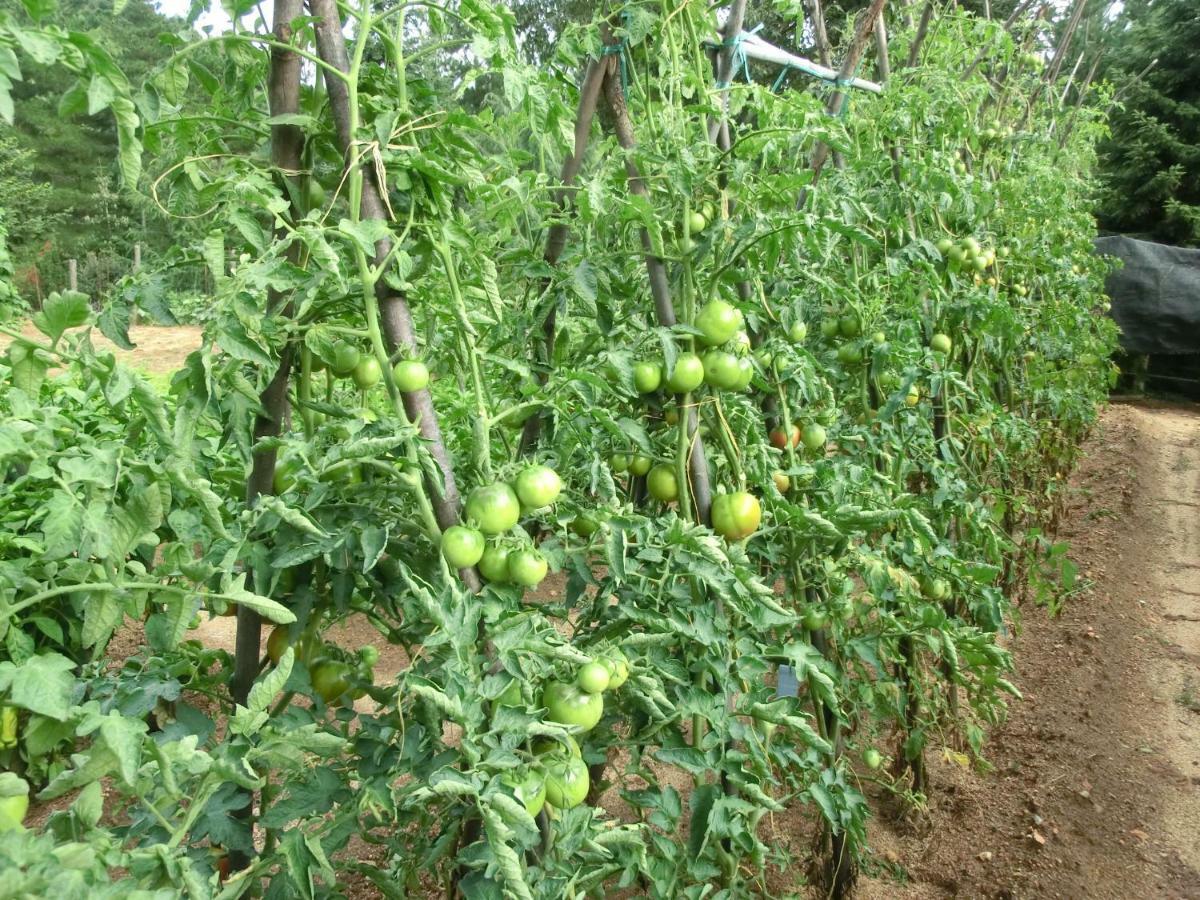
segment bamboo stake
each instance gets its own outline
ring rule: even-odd
[[[613,127],[619,144],[625,152],[625,167],[629,191],[636,196],[649,198],[649,192],[633,155],[636,141],[620,79],[610,73],[604,80],[604,91],[613,119]],[[691,451],[687,459],[697,521],[705,524],[709,522],[711,502],[710,477],[702,439],[698,433],[698,419],[694,406],[689,412],[688,428]],[[665,327],[672,327],[677,321],[665,267],[662,260],[655,254],[648,230],[643,226],[640,230],[640,237],[652,295],[654,299],[658,323]],[[686,490],[687,485],[680,485],[681,490]]]
[[[605,75],[611,64],[608,58],[591,61],[581,84],[580,97],[575,123],[573,152],[563,160],[561,175],[561,186],[553,193],[557,219],[549,229],[543,258],[551,267],[555,266],[565,247],[569,229],[566,217],[573,207],[574,183],[580,171],[589,141],[590,132]],[[539,441],[543,418],[540,413],[527,419],[522,432],[519,454],[526,455]],[[548,311],[542,325],[545,361],[548,366],[553,358],[553,348],[556,336],[557,304]],[[548,276],[542,280],[543,293],[549,288],[552,279]],[[539,372],[537,376],[539,383],[544,385],[547,379],[544,373]]]
[[[918,60],[920,49],[928,33],[934,10],[934,0],[926,0],[918,26],[917,32],[910,47],[904,67],[909,68],[915,66]]]
[[[857,30],[840,67],[838,79],[840,85],[832,92],[825,110],[831,115],[836,115],[840,110],[846,96],[840,84],[852,76],[865,50],[868,39],[873,34],[875,21],[882,13],[887,0],[872,0],[872,4],[860,20]],[[830,152],[830,147],[823,141],[819,141],[813,151],[810,164],[813,174],[811,185],[815,186]],[[797,208],[801,209],[807,204],[808,187],[801,190],[797,203]]]
[[[830,45],[826,28],[824,13],[821,0],[806,0],[810,10],[810,17],[812,21],[818,59],[824,67],[830,68],[832,64]]]
[[[734,0],[725,25],[721,32],[723,40],[717,56],[716,68],[717,72],[716,81],[719,94],[720,115],[708,118],[708,138],[710,142],[715,142],[728,113],[729,99],[728,88],[733,76],[733,68],[735,61],[735,45],[730,41],[742,34],[747,0]]]
[[[429,389],[403,393],[401,395],[407,417],[418,429],[425,445],[441,472],[441,485],[436,479],[425,477],[425,484],[438,525],[442,530],[459,523],[461,500],[455,477],[453,465],[443,439]],[[382,328],[389,352],[402,349],[415,355],[419,349],[413,317],[405,297],[380,279],[375,286]],[[349,72],[350,66],[336,0],[308,0],[311,13],[317,21],[315,28],[318,54],[325,63],[342,72]],[[326,78],[326,86],[339,144],[347,165],[351,164],[356,146],[356,136],[351,133],[348,87],[341,78]],[[374,166],[366,165],[364,173],[361,207],[363,219],[388,221],[390,217],[383,201]],[[376,243],[373,263],[377,268],[388,260],[392,247],[391,239],[385,237]],[[460,574],[470,590],[477,591],[483,587],[475,570],[461,570]]]

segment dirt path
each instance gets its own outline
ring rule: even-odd
[[[927,820],[915,827],[880,821],[871,832],[879,867],[860,894],[869,898],[1112,898],[1200,898],[1200,408],[1144,402],[1109,406],[1086,449],[1087,456],[1075,478],[1060,539],[1069,541],[1087,588],[1068,600],[1057,619],[1030,605],[1023,607],[1024,626],[1012,644],[1017,684],[1025,695],[984,749],[994,769],[990,774],[971,773],[941,758],[933,763],[934,789]]]
[[[129,337],[135,348],[130,351],[120,349],[101,334],[98,329],[92,329],[91,340],[96,348],[113,352],[120,362],[144,372],[157,375],[169,375],[179,369],[190,352],[201,346],[203,329],[199,326],[184,325],[176,326],[163,326],[141,325],[129,328]],[[25,323],[20,330],[34,340],[47,340],[29,323]],[[0,334],[0,354],[4,351],[13,339],[7,335]]]

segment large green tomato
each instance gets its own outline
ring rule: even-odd
[[[724,390],[733,390],[740,380],[741,374],[738,364],[738,358],[729,352],[717,350],[711,350],[704,355],[703,360],[705,382],[713,387]]]
[[[0,833],[21,828],[29,806],[28,783],[14,773],[6,772],[0,774]]]
[[[638,476],[645,476],[649,471],[653,463],[651,458],[639,454],[632,457],[629,462],[628,468],[631,474]]]
[[[805,322],[801,321],[796,321],[790,328],[788,333],[790,340],[794,343],[801,343],[806,339],[807,333],[807,326]]]
[[[537,585],[546,577],[548,570],[548,563],[541,553],[532,549],[521,549],[509,553],[507,564],[509,578],[513,583],[527,587],[533,587]]]
[[[334,374],[340,377],[347,377],[351,375],[361,358],[360,350],[345,341],[339,341],[334,345],[332,367]]]
[[[704,231],[708,224],[708,221],[702,212],[694,210],[689,213],[688,220],[689,234],[696,235]]]
[[[382,370],[377,360],[372,356],[366,356],[361,358],[352,371],[352,378],[359,389],[366,390],[372,388],[382,380]]]
[[[507,483],[498,482],[491,485],[479,487],[472,491],[466,502],[466,511],[468,519],[474,521],[485,535],[497,535],[505,532],[516,526],[520,517],[521,505],[517,495]]]
[[[754,369],[753,365],[747,356],[737,357],[737,366],[739,377],[733,388],[734,390],[741,391],[746,389],[750,384],[754,374]]]
[[[520,472],[515,483],[515,491],[522,506],[530,510],[537,510],[548,506],[555,502],[561,492],[562,484],[561,479],[553,469],[543,465],[531,465]]]
[[[584,732],[590,731],[598,724],[603,714],[603,700],[601,694],[591,694],[582,690],[576,685],[551,680],[545,687],[541,699],[550,721],[569,726],[577,726]]]
[[[474,529],[456,525],[449,528],[443,533],[441,549],[444,557],[452,568],[459,569],[474,567],[480,560],[486,547],[485,539],[482,533]]]
[[[652,497],[662,502],[671,502],[678,499],[679,493],[677,480],[673,467],[667,464],[660,464],[653,467],[650,471],[647,478],[647,488]]]
[[[931,337],[930,346],[934,352],[945,355],[949,353],[952,348],[952,340],[947,334],[939,333]]]
[[[404,393],[409,393],[422,390],[428,386],[430,378],[428,370],[424,363],[417,360],[401,360],[394,366],[393,377],[398,390]]]
[[[273,490],[276,495],[284,494],[294,486],[296,481],[296,476],[301,466],[300,461],[293,457],[278,460],[275,468],[273,478]]]
[[[630,674],[628,659],[620,648],[614,647],[604,652],[604,654],[598,657],[598,661],[608,669],[609,675],[608,690],[615,690],[622,686],[628,679]]]
[[[829,339],[836,337],[839,333],[839,323],[837,319],[832,317],[822,320],[820,327],[822,337]]]
[[[624,454],[613,454],[610,458],[610,466],[614,473],[621,474],[628,470],[630,461],[629,456]]]
[[[682,394],[691,392],[700,386],[704,378],[704,367],[701,358],[693,353],[683,353],[677,357],[674,368],[667,381],[668,387],[672,393]]]
[[[837,352],[838,361],[844,366],[852,366],[862,361],[862,352],[860,347],[854,343],[847,342],[840,345]]]
[[[572,756],[565,758],[552,758],[547,762],[546,793],[546,803],[558,809],[570,809],[576,807],[586,799],[590,786],[590,778],[587,766],[581,758]]]
[[[841,317],[838,322],[838,329],[841,335],[846,338],[857,338],[861,333],[861,325],[857,317],[852,314],[848,314]]]
[[[810,423],[804,427],[801,433],[801,438],[803,443],[806,448],[812,451],[824,448],[827,437],[825,429],[821,425],[814,423]]]
[[[760,524],[762,512],[760,502],[754,495],[744,491],[729,494],[719,494],[712,502],[711,515],[714,530],[728,540],[734,542],[742,540],[753,534]]]
[[[512,789],[515,796],[525,807],[530,816],[535,817],[540,813],[546,801],[547,795],[547,780],[545,772],[537,768],[529,768],[522,778],[512,774],[506,775],[502,778],[502,782]]]
[[[350,671],[349,666],[339,661],[329,660],[321,660],[310,669],[310,677],[315,692],[327,703],[331,703],[343,695],[350,686],[348,678]]]
[[[577,673],[576,680],[577,685],[584,691],[590,694],[598,694],[604,692],[609,686],[611,679],[611,672],[601,661],[592,661],[581,666]]]
[[[480,573],[488,582],[501,583],[507,582],[509,578],[508,559],[510,552],[507,547],[489,545],[485,549],[477,565]]]
[[[634,366],[633,373],[635,387],[640,394],[652,393],[658,390],[662,382],[662,367],[656,362],[643,361],[638,363]]]
[[[730,340],[744,325],[743,315],[737,308],[722,300],[712,300],[705,304],[696,316],[694,325],[701,333],[700,339],[706,346],[717,346]]]

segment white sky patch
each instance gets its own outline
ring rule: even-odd
[[[214,34],[229,31],[232,26],[230,18],[221,7],[219,0],[209,0],[207,11],[201,14],[196,23],[197,30],[209,26]],[[156,0],[159,11],[164,14],[183,18],[187,16],[193,0]]]

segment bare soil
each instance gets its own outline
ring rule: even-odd
[[[1200,407],[1143,402],[1114,404],[1105,410],[1074,479],[1061,533],[1088,584],[1054,619],[1042,608],[1024,606],[1020,631],[1010,644],[1024,701],[1013,703],[1007,722],[992,733],[984,752],[994,769],[987,775],[967,770],[944,757],[931,759],[933,785],[926,815],[907,825],[883,813],[873,822],[874,874],[861,882],[859,896],[873,900],[925,900],[929,898],[1200,898],[1200,587]]]
[[[91,334],[91,341],[96,348],[114,353],[120,363],[140,371],[158,375],[171,374],[181,367],[187,355],[201,345],[203,329],[199,326],[169,326],[138,325],[129,328],[129,335],[135,349],[128,351],[120,349],[94,328]],[[20,332],[33,340],[46,340],[31,324],[25,323]],[[7,335],[0,334],[0,352],[4,351],[13,339]]]

